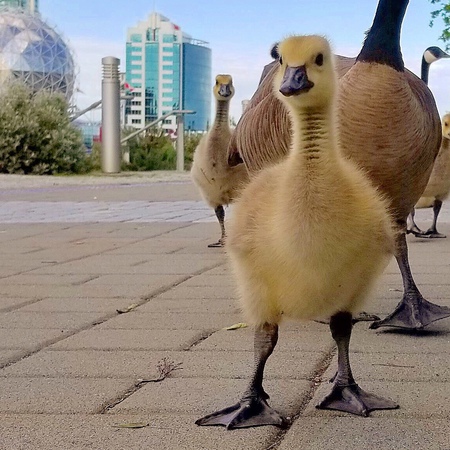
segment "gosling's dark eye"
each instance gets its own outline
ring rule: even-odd
[[[316,58],[315,60],[315,64],[319,66],[322,66],[324,61],[324,58],[322,53],[319,53]]]
[[[279,60],[280,65],[284,64],[283,63],[282,57],[280,55]]]
[[[448,125],[448,123],[446,121],[445,124],[446,128]]]

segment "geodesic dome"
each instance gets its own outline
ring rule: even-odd
[[[70,49],[56,31],[48,25],[37,15],[32,15],[22,10],[0,9],[0,86],[9,81],[18,79],[24,81],[29,87],[35,91],[46,89],[52,92],[60,92],[69,100],[73,94],[75,79],[75,65]]]

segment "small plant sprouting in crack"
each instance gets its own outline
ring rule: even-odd
[[[156,367],[159,375],[157,377],[150,379],[140,379],[136,384],[137,388],[147,383],[156,382],[160,382],[169,377],[173,371],[182,369],[182,362],[176,363],[168,358],[164,357],[158,362]]]

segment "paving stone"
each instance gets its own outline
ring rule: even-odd
[[[87,311],[94,312],[112,313],[119,309],[123,309],[136,302],[140,299],[114,298],[94,298],[82,297],[80,298],[50,298],[39,300],[25,306],[20,307],[20,312],[36,312],[40,313],[47,312],[83,312]]]
[[[20,349],[29,351],[45,347],[48,343],[66,337],[69,331],[65,332],[59,328],[33,328],[29,329],[23,328],[0,328],[0,348],[5,349]]]
[[[93,330],[84,331],[55,344],[51,348],[58,350],[82,350],[86,349],[109,350],[119,349],[124,350],[182,350],[189,347],[201,338],[201,332],[194,330],[172,330],[162,333],[161,330],[125,330],[115,329],[111,330],[91,329]]]
[[[263,427],[227,432],[221,427],[198,427],[194,423],[198,416],[178,413],[171,414],[160,414],[149,417],[147,413],[138,414],[112,415],[60,415],[0,414],[0,432],[5,450],[38,450],[61,449],[68,450],[93,449],[123,450],[128,449],[189,450],[207,450],[225,448],[229,450],[260,450],[267,447],[276,437],[279,431],[274,427]],[[131,423],[144,423],[150,426],[138,429],[117,428],[117,426]]]
[[[140,313],[139,309],[129,313],[120,315],[100,325],[98,328],[102,329],[155,330],[218,330],[232,325],[241,321],[241,314],[229,312],[222,314],[212,314],[203,312],[191,313],[177,313],[169,310],[159,313]]]
[[[177,378],[169,378],[160,383],[149,383],[109,411],[112,414],[140,414],[144,412],[151,413],[170,413],[177,412],[204,415],[229,406],[237,402],[247,386],[247,380],[239,380],[219,378],[181,379]],[[271,397],[270,405],[284,415],[296,414],[297,405],[301,404],[303,398],[307,396],[310,388],[310,383],[302,380],[284,380],[268,380],[265,384],[265,388]]]
[[[181,378],[200,378],[204,376],[243,379],[249,379],[253,369],[254,358],[252,351],[243,351],[227,352],[226,356],[213,351],[191,352],[182,351],[128,350],[84,350],[56,351],[53,346],[53,350],[42,351],[20,361],[0,371],[0,377],[35,377],[39,376],[52,377],[71,377],[151,379],[159,376],[157,366],[164,358],[176,364],[181,363],[181,368],[171,373],[170,377]],[[324,358],[324,353],[286,351],[274,353],[268,361],[265,373],[265,380],[284,378],[293,379],[310,379],[317,365]]]
[[[359,383],[361,388],[367,391],[395,401],[400,405],[399,409],[392,410],[374,411],[369,414],[373,417],[379,417],[396,418],[401,417],[437,419],[450,419],[450,382],[434,382],[430,381],[422,382],[398,381],[364,381],[363,383]],[[316,410],[314,406],[330,392],[330,383],[322,383],[317,390],[312,401],[307,407],[305,411],[305,415],[318,416],[336,415],[341,416],[347,414],[339,411]]]
[[[310,351],[327,351],[334,347],[334,343],[328,330],[312,332],[305,331],[300,333],[297,331],[289,331],[279,332],[279,339],[274,352],[287,350]],[[254,335],[252,329],[241,329],[233,332],[221,330],[210,336],[195,347],[192,351],[209,350],[221,351],[252,350],[253,346]]]
[[[347,416],[349,417],[318,418],[302,417],[298,418],[281,443],[278,450],[295,450],[299,449],[318,450],[329,450],[362,449],[376,448],[380,450],[443,450],[448,448],[448,436],[450,432],[450,425],[447,420],[439,419],[429,421],[410,418],[405,419],[393,418],[364,418]]]
[[[0,413],[52,414],[57,413],[65,414],[84,413],[93,413],[99,410],[108,402],[126,392],[133,384],[133,380],[119,379],[96,379],[20,378],[8,379],[0,378],[0,390],[2,397],[0,404]]]
[[[75,312],[65,313],[61,312],[49,314],[42,312],[22,312],[19,310],[5,313],[0,313],[0,330],[5,329],[41,329],[48,330],[52,329],[65,330],[71,330],[81,328],[94,323],[104,317],[104,314],[100,312],[83,312],[73,313]]]
[[[355,325],[351,345],[351,359],[355,375],[363,388],[395,399],[402,407],[397,411],[373,412],[368,419],[314,409],[314,404],[330,389],[325,381],[312,391],[318,376],[325,380],[334,373],[336,364],[335,347],[327,325],[314,322],[285,322],[280,328],[279,341],[266,366],[264,385],[271,396],[269,403],[285,415],[301,414],[286,434],[272,426],[229,432],[220,427],[196,427],[194,421],[200,416],[235,402],[246,387],[253,364],[253,330],[223,331],[222,326],[242,321],[236,294],[236,284],[223,249],[208,249],[207,245],[218,238],[219,228],[212,210],[199,200],[198,192],[190,182],[180,184],[143,182],[149,174],[103,177],[79,177],[105,181],[82,185],[71,177],[8,177],[0,174],[0,242],[3,258],[0,265],[0,409],[0,448],[16,450],[107,448],[204,449],[343,449],[354,448],[447,450],[449,415],[449,320],[438,321],[417,334],[386,329],[368,330],[368,322]],[[450,239],[429,242],[408,236],[411,266],[423,295],[435,303],[450,305]],[[364,309],[383,316],[392,311],[404,292],[399,270],[393,258]],[[183,365],[162,382],[149,383],[132,393],[137,379],[156,377],[158,364],[165,358]],[[450,206],[445,202],[440,218],[442,231],[450,235]],[[114,424],[146,421],[151,426],[138,430],[116,429]],[[149,301],[126,314],[116,315],[116,310],[145,300]],[[430,223],[430,210],[418,212],[421,223]],[[16,208],[16,220],[32,223],[1,223],[11,219],[11,206]],[[107,405],[116,405],[105,414],[95,414]],[[8,188],[15,179],[19,180],[16,190]]]

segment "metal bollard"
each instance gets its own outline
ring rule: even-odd
[[[102,142],[101,163],[102,171],[106,173],[116,173],[120,172],[121,162],[120,123],[120,88],[119,69],[120,59],[111,56],[102,58],[103,71],[102,90]]]
[[[177,134],[176,147],[177,151],[176,170],[179,171],[184,171],[184,117],[181,113],[176,116],[177,130]]]

